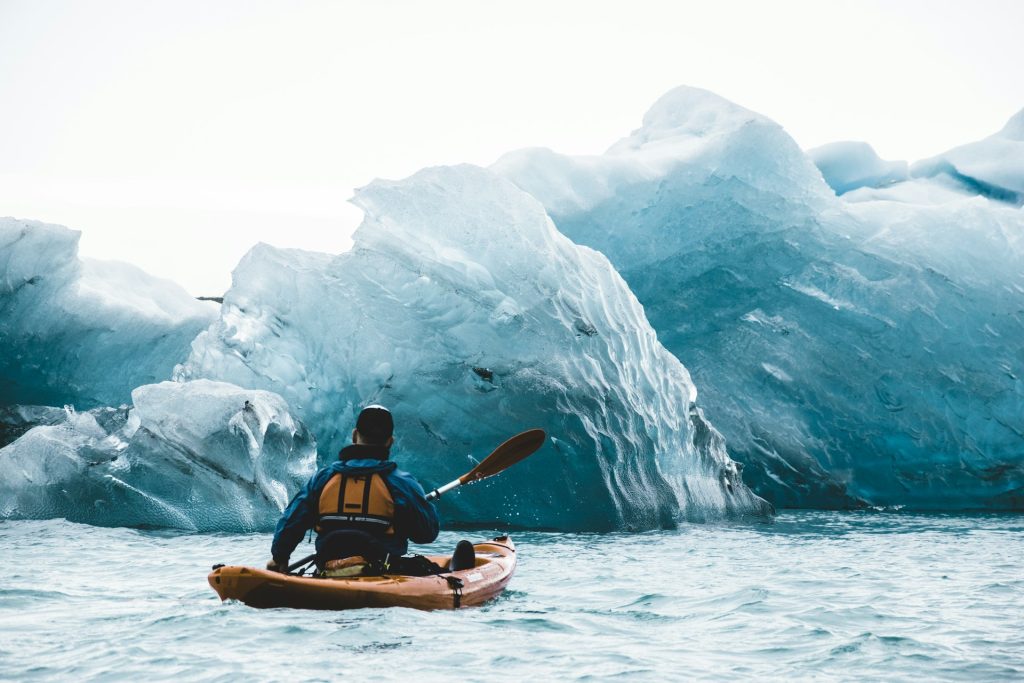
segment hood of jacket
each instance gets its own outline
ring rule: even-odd
[[[342,449],[339,453],[339,460],[327,467],[332,473],[363,474],[379,473],[385,474],[397,469],[397,464],[387,459],[389,454],[388,449],[380,446],[356,444],[352,444]]]

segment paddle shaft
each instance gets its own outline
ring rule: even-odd
[[[316,554],[314,553],[296,562],[289,565],[287,569],[288,574],[312,561],[316,558]]]
[[[438,498],[445,493],[463,484],[461,478],[455,480],[436,489],[425,495],[425,499],[429,501],[434,500]]]

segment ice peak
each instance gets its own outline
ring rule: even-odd
[[[643,116],[643,127],[647,129],[671,130],[677,133],[688,133],[694,135],[702,135],[737,121],[766,120],[764,117],[708,90],[689,86],[680,86],[671,90],[659,98]]]
[[[672,138],[703,138],[730,133],[749,123],[756,121],[775,125],[768,119],[707,90],[689,86],[681,86],[671,90],[658,99],[643,117],[642,127],[614,145],[608,152],[620,152],[638,149],[649,143]]]
[[[997,135],[1001,137],[1013,140],[1024,141],[1024,108],[1009,119],[1005,126]]]
[[[445,275],[459,281],[469,280],[477,287],[489,290],[495,287],[495,277],[501,279],[504,268],[496,270],[486,264],[492,259],[507,265],[511,256],[499,258],[501,254],[521,254],[544,245],[551,250],[559,249],[556,230],[539,202],[505,179],[473,164],[425,168],[404,181],[377,180],[359,190],[351,201],[365,211],[366,219],[353,235],[355,249],[390,254],[407,263],[430,264],[435,276]],[[449,210],[454,202],[462,211]],[[511,224],[516,230],[499,229]]]

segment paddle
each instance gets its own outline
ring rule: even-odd
[[[545,432],[540,429],[531,429],[512,437],[500,445],[489,455],[469,472],[454,480],[432,491],[425,496],[427,500],[435,500],[445,493],[462,485],[478,481],[496,475],[534,453],[542,446],[546,438]],[[309,563],[315,558],[315,553],[290,565],[287,570],[289,573]]]
[[[435,500],[445,493],[464,484],[475,482],[495,475],[531,455],[543,445],[546,435],[542,429],[532,429],[514,436],[503,443],[468,473],[449,483],[439,487],[426,495],[426,500]]]

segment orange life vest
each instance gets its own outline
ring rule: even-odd
[[[343,473],[337,473],[330,478],[320,494],[318,522],[315,529],[318,533],[325,530],[350,529],[364,530],[376,535],[394,535],[395,506],[393,498],[382,476],[378,473],[356,475]]]

